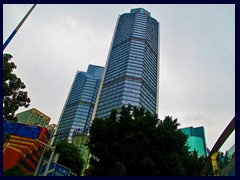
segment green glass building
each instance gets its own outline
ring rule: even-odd
[[[20,113],[19,112],[16,116],[17,118],[17,122],[20,123],[32,125],[44,126],[49,125],[49,123],[51,119],[51,118],[40,111],[34,108],[31,109]]]
[[[181,128],[180,130],[185,134],[188,136],[187,142],[190,148],[189,150],[192,151],[190,152],[194,151],[194,149],[198,152],[198,156],[200,157],[202,156],[207,157],[207,152],[205,136],[204,128],[202,125],[201,127],[197,127],[195,128],[191,127]]]

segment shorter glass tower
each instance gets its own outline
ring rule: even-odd
[[[194,150],[194,149],[198,152],[198,156],[200,157],[202,156],[207,157],[207,151],[205,138],[204,127],[200,126],[202,127],[192,128],[194,127],[181,128],[180,130],[185,134],[189,137],[188,138],[187,142],[190,148],[189,151],[193,152]]]
[[[68,142],[72,142],[72,136],[74,131],[77,130],[81,134],[87,134],[89,127],[94,107],[103,72],[104,67],[97,66],[93,65],[89,65],[87,72],[77,72],[64,107],[59,121],[58,128],[56,134],[59,134],[56,138],[57,141],[66,139]]]

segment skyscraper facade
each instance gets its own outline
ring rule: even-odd
[[[56,134],[59,134],[55,139],[56,141],[65,139],[72,143],[72,136],[74,131],[78,130],[78,133],[83,134],[87,134],[89,127],[98,91],[104,68],[99,66],[89,65],[87,72],[77,72],[64,107],[58,124],[58,128]]]
[[[102,81],[93,117],[106,117],[110,114],[110,110],[113,108],[119,110],[121,106],[130,104],[134,106],[140,106],[147,109],[153,113],[157,113],[158,109],[158,89],[159,57],[159,25],[158,21],[151,17],[151,13],[142,8],[139,8],[130,10],[130,13],[125,13],[119,16],[117,22],[113,38],[103,76],[103,81]]]
[[[195,128],[191,127],[181,128],[180,130],[185,134],[188,136],[187,142],[190,148],[189,151],[193,152],[195,149],[198,153],[199,158],[200,157],[202,156],[207,157],[207,150],[205,136],[204,128],[202,125],[201,127],[197,127]]]

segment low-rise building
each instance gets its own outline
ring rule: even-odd
[[[32,108],[32,109],[19,113],[16,115],[17,119],[17,122],[20,123],[32,125],[44,126],[48,125],[51,119],[51,118],[42,112],[36,109],[37,108]]]
[[[49,137],[49,133],[46,127],[35,126],[26,124],[16,123],[4,122],[3,127],[3,132],[4,134],[8,134],[10,135],[10,139],[6,142],[3,145],[3,171],[7,170],[16,166],[17,165],[19,165],[22,169],[25,174],[31,174],[33,175],[37,167],[39,161],[43,152],[45,147],[43,144],[44,143],[48,144]],[[40,141],[43,142],[43,143],[38,142]],[[36,140],[37,138],[39,141]]]

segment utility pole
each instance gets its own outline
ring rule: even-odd
[[[48,161],[48,164],[47,165],[44,173],[43,176],[47,176],[48,171],[53,158],[53,156],[55,152],[56,147],[54,145],[52,148],[52,152]]]
[[[48,161],[48,164],[47,165],[44,173],[43,176],[47,176],[47,173],[52,160],[56,147],[54,146],[50,146],[47,144],[37,139],[35,139],[35,140],[44,145],[50,148],[51,150],[52,148],[52,152]],[[38,166],[36,171],[35,172],[35,176],[36,174],[39,169],[39,168]],[[40,160],[41,162],[41,159]]]
[[[3,52],[4,50],[9,43],[15,35],[22,25],[33,10],[37,4],[34,4],[28,12],[21,21],[11,34],[8,38],[3,45]]]
[[[3,150],[3,155],[5,151],[10,144],[11,143],[6,143],[6,144]]]
[[[51,163],[55,152],[56,146],[49,145],[37,139],[34,139],[45,146],[44,150],[39,161],[37,168],[34,174],[34,176],[36,176],[38,172],[40,167],[39,166],[39,165],[41,161],[46,147],[50,148],[51,150],[52,148],[52,152],[48,161],[48,164],[47,165],[44,173],[43,176],[47,176],[47,173],[49,169]],[[55,137],[56,135],[58,139],[58,135],[62,134],[60,133],[62,132],[58,133],[52,136],[51,138]],[[56,164],[59,156],[58,152],[57,154],[58,158],[57,156],[55,160],[54,160]]]

